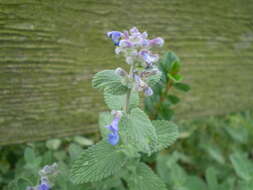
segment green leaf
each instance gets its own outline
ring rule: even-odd
[[[82,149],[83,150],[81,146],[73,143],[69,145],[68,150],[69,156],[70,154],[71,161],[73,161],[79,157],[80,153],[81,151],[82,153]]]
[[[129,190],[167,190],[166,186],[160,178],[145,164],[143,163],[139,163],[138,168],[137,166],[136,171],[131,177],[128,181]]]
[[[169,78],[170,79],[177,83],[183,80],[183,77],[179,74],[174,74],[168,73],[167,75]]]
[[[59,139],[51,139],[47,141],[46,144],[47,148],[51,150],[57,150],[60,146],[61,144],[61,140]]]
[[[162,72],[158,72],[156,75],[152,75],[147,78],[146,82],[148,85],[149,86],[152,88],[153,87],[161,80]]]
[[[181,64],[180,61],[176,60],[177,61],[172,62],[171,73],[178,73],[179,72],[181,68]]]
[[[106,70],[96,73],[92,80],[92,86],[95,88],[99,89],[103,89],[108,93],[115,95],[121,95],[126,93],[128,89],[128,87],[122,84],[122,77],[118,76],[120,75],[115,74],[114,70]]]
[[[194,176],[188,176],[186,181],[185,184],[185,188],[186,186],[188,190],[206,190],[207,188],[206,184],[205,183],[200,177]],[[227,188],[226,190],[228,190]]]
[[[180,98],[176,97],[178,96],[172,95],[168,95],[167,98],[172,104],[176,104],[180,102]]]
[[[113,110],[122,110],[125,105],[126,95],[113,95],[106,92],[105,91],[104,96],[105,102],[110,109]],[[131,94],[129,101],[129,108],[130,110],[134,108],[138,107],[139,103],[139,96],[138,92],[134,91],[132,91]]]
[[[125,144],[130,144],[135,147],[138,151],[149,153],[151,152],[151,151],[150,147],[156,143],[157,139],[157,137],[155,129],[148,117],[143,111],[138,108],[134,108],[136,109],[133,109],[128,117],[127,116],[122,118],[120,124],[120,135],[122,138]]]
[[[110,124],[112,122],[113,118],[112,114],[109,112],[102,112],[100,113],[99,114],[99,127],[101,134],[103,138],[107,138],[107,135],[110,133],[108,129],[104,127]]]
[[[182,91],[187,92],[190,90],[190,86],[188,84],[182,83],[174,83],[173,86],[177,89]]]
[[[177,57],[175,53],[171,52],[167,52],[163,58],[161,60],[160,64],[159,64],[161,67],[163,71],[167,72],[171,71],[172,67],[174,62],[178,62],[180,61],[178,57]]]
[[[94,142],[90,139],[86,138],[82,136],[75,136],[73,140],[75,142],[79,144],[79,145],[86,146],[90,146],[94,144]]]
[[[253,163],[248,160],[245,156],[240,153],[235,153],[230,156],[230,159],[235,170],[237,175],[241,178],[247,181],[251,180],[253,177]]]
[[[24,156],[26,163],[33,163],[36,158],[35,154],[32,148],[26,148],[24,152]]]
[[[74,163],[72,166],[71,171],[71,180],[76,184],[99,181],[100,180],[107,177],[112,175],[119,171],[126,161],[126,156],[120,151],[119,146],[113,146],[107,142],[106,141],[102,141],[97,144],[92,146],[83,152],[80,156]]]
[[[174,186],[182,188],[185,184],[187,180],[187,175],[183,167],[182,167],[178,164],[177,163],[171,164],[167,162],[167,164],[170,168],[170,176],[171,180],[174,185]]]
[[[178,129],[177,125],[172,122],[171,122],[164,120],[156,120],[152,122],[154,127],[156,128],[157,138],[158,136],[158,142],[156,146],[155,146],[153,150],[154,152],[159,151],[169,146],[175,142],[179,135]]]
[[[216,170],[215,172],[214,168],[208,168],[206,171],[206,175],[205,175],[208,186],[208,190],[215,190],[219,189],[218,186],[218,180],[216,174]]]

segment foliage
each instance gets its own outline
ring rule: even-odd
[[[180,122],[180,139],[170,148],[154,156],[153,161],[149,156],[148,165],[151,166],[166,185],[168,189],[181,190],[179,189],[200,190],[206,189],[209,190],[217,189],[226,190],[252,190],[252,168],[253,160],[252,160],[253,116],[251,112],[232,114],[221,117],[214,117]],[[112,190],[117,189],[124,190],[124,184],[133,182],[119,180],[121,175],[131,175],[123,169],[118,174],[105,179],[95,185],[87,184],[74,185],[70,180],[67,180],[69,176],[69,164],[73,163],[78,157],[83,148],[89,146],[91,141],[79,136],[70,139],[60,140],[60,146],[53,150],[53,146],[47,146],[53,141],[42,142],[25,145],[7,146],[0,149],[1,171],[1,179],[0,186],[2,190],[14,189],[14,183],[29,185],[36,185],[38,178],[38,170],[45,165],[55,162],[59,163],[59,176],[57,176],[53,189],[57,188],[66,190],[70,189],[77,190],[81,189],[88,190]],[[26,156],[28,159],[28,151],[32,160],[41,160],[41,162],[31,162],[33,166],[29,169],[29,164],[22,153],[27,151]],[[128,170],[133,170],[130,162],[127,162]],[[37,168],[33,172],[31,168]],[[27,179],[32,183],[27,183]],[[15,180],[11,180],[15,177]]]
[[[173,110],[173,106],[179,103],[180,99],[175,95],[173,95],[169,93],[172,88],[185,92],[189,91],[190,89],[189,85],[186,84],[182,82],[183,77],[180,73],[181,68],[182,64],[180,60],[176,55],[175,53],[171,52],[167,52],[160,61],[158,65],[159,69],[161,72],[161,79],[159,82],[155,84],[153,88],[154,94],[153,96],[145,97],[145,111],[149,114],[151,119],[160,119],[171,120],[173,116],[174,112]]]
[[[0,182],[2,189],[19,190],[37,186],[42,183],[38,173],[45,166],[57,161],[58,165],[58,175],[47,183],[53,184],[52,189],[75,190],[152,190],[156,189],[163,190],[169,189],[176,190],[251,190],[253,186],[253,163],[252,159],[253,117],[250,113],[231,115],[224,119],[214,118],[189,122],[181,121],[180,133],[176,124],[171,120],[173,115],[172,106],[180,101],[178,97],[169,93],[172,87],[186,92],[190,87],[182,82],[182,77],[180,73],[181,63],[178,57],[172,52],[167,52],[158,65],[161,73],[153,63],[158,61],[158,55],[151,52],[149,48],[153,46],[162,46],[163,41],[160,37],[148,41],[146,32],[141,33],[134,27],[130,32],[134,41],[129,40],[128,34],[115,31],[109,32],[108,35],[116,46],[116,53],[123,53],[130,68],[129,73],[120,68],[98,72],[92,80],[92,85],[103,92],[105,101],[111,112],[104,112],[99,115],[99,127],[102,139],[91,147],[92,141],[79,136],[66,142],[58,139],[51,139],[41,146],[32,144],[25,148],[23,157],[20,150],[6,151],[1,149],[0,171],[1,175]],[[139,91],[145,95],[145,107],[146,113],[140,109],[140,102]],[[9,161],[14,154],[16,159]]]
[[[253,130],[253,115],[249,112],[239,114],[232,114],[222,118],[214,117],[202,119],[203,120],[187,121],[181,122],[181,139],[173,146],[173,150],[168,149],[168,150],[157,156],[156,168],[158,173],[170,189],[199,190],[203,189],[214,190],[247,190],[252,189],[253,182],[252,178],[253,174],[252,146]]]
[[[147,32],[141,33],[135,27],[130,30],[130,34],[126,31],[122,33],[117,31],[108,32],[108,35],[116,46],[115,52],[123,54],[130,67],[129,73],[121,68],[113,70],[107,70],[99,72],[92,78],[92,86],[104,92],[105,101],[112,114],[108,113],[109,112],[100,114],[100,119],[99,123],[101,132],[103,139],[95,145],[82,152],[82,153],[73,163],[71,169],[71,180],[77,184],[94,182],[99,183],[103,180],[117,176],[118,184],[122,185],[122,189],[126,188],[131,190],[162,189],[166,189],[166,185],[148,166],[141,162],[141,158],[142,154],[150,156],[153,153],[161,150],[174,143],[178,136],[178,130],[176,124],[162,120],[151,121],[146,113],[139,108],[139,92],[143,92],[145,96],[152,96],[155,85],[161,81],[161,73],[154,63],[158,61],[158,55],[151,52],[150,49],[155,46],[162,46],[164,42],[162,38],[157,38],[150,40],[147,39]],[[173,71],[177,71],[178,66],[174,64]],[[177,75],[171,75],[173,78]]]

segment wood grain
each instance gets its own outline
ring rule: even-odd
[[[210,1],[192,0],[85,0],[0,0],[0,144],[18,143],[92,132],[96,131],[98,111],[106,110],[101,93],[91,88],[90,80],[94,73],[103,69],[109,69],[124,65],[123,60],[115,56],[112,44],[105,36],[106,32],[112,30],[121,30],[136,26],[143,30],[147,30],[151,37],[159,36],[164,37],[166,41],[165,50],[172,50],[180,56],[184,65],[185,82],[191,84],[192,88],[191,92],[186,94],[179,94],[183,102],[176,109],[178,119],[221,114],[253,108],[253,11],[253,1],[249,0],[214,0]]]

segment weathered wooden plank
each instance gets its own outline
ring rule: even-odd
[[[220,114],[247,109],[253,107],[253,15],[253,2],[249,0],[238,1],[234,0],[223,1],[219,0],[206,1],[200,0],[127,0],[71,0],[0,0],[0,144],[17,143],[90,132],[96,131],[97,112],[105,109],[101,94],[91,88],[90,79],[95,72],[108,68],[114,68],[124,63],[113,55],[113,48],[110,42],[105,38],[105,32],[112,30],[121,30],[129,28],[134,25],[149,32],[151,36],[161,36],[166,38],[166,48],[174,51],[181,57],[184,64],[184,72],[186,81],[192,85],[192,91],[186,95],[180,94],[184,102],[178,106],[177,111],[178,118],[188,118],[205,115]]]

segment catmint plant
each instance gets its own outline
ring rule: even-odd
[[[52,178],[56,176],[58,171],[57,169],[58,167],[56,163],[55,163],[51,165],[47,165],[42,168],[39,172],[40,180],[39,179],[39,184],[36,186],[30,187],[32,186],[27,187],[26,190],[50,190],[52,188],[53,184],[52,180],[49,179]]]
[[[163,149],[174,143],[178,136],[178,130],[176,125],[170,121],[162,120],[157,120],[151,121],[144,111],[142,111],[139,105],[140,100],[139,95],[150,96],[154,94],[153,88],[155,84],[160,82],[161,74],[156,64],[159,60],[159,55],[152,50],[163,47],[164,40],[160,37],[149,39],[147,32],[141,32],[135,27],[127,31],[112,31],[107,33],[107,36],[112,42],[115,47],[115,54],[125,57],[125,61],[129,68],[129,72],[119,67],[115,69],[101,71],[94,75],[92,82],[92,86],[103,92],[105,101],[110,111],[99,114],[99,124],[102,140],[89,148],[83,151],[79,157],[73,164],[71,170],[71,179],[75,184],[95,182],[96,183],[105,181],[109,179],[117,179],[121,185],[122,189],[139,190],[163,190],[167,188],[159,177],[154,173],[150,167],[141,161],[141,155],[150,155]]]

